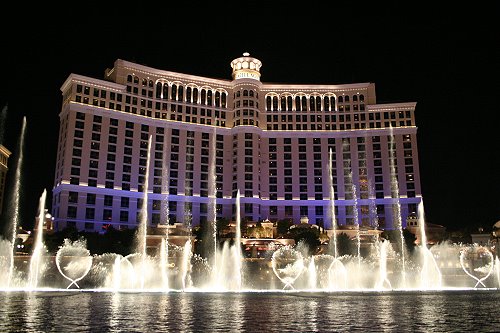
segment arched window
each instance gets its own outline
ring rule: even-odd
[[[353,95],[352,100],[353,102],[357,102],[358,98],[358,96],[357,95]]]
[[[288,96],[287,99],[287,109],[288,111],[292,111],[293,109],[293,101],[292,96]]]
[[[316,96],[316,111],[321,111],[321,98],[320,96]]]
[[[220,92],[218,91],[216,91],[215,96],[215,105],[216,107],[220,107]]]
[[[161,98],[162,90],[162,84],[161,82],[157,82],[156,87],[156,98]]]
[[[364,95],[360,94],[359,97],[359,99],[362,103],[364,100]]]
[[[339,96],[338,98],[338,102],[341,103],[343,103],[343,96]]]
[[[201,91],[201,99],[200,103],[203,105],[207,104],[206,103],[206,91],[207,90],[203,89]]]
[[[350,96],[346,95],[344,97],[344,102],[349,102],[349,97]]]
[[[273,96],[273,111],[278,111],[278,96]]]
[[[129,74],[127,77],[127,82],[132,82],[133,78],[132,80],[132,75]]]
[[[226,93],[222,93],[221,96],[221,106],[224,108],[226,108],[226,102],[227,104],[226,97]]]
[[[302,107],[301,109],[300,96],[296,96],[295,99],[295,103],[296,111],[301,111]]]
[[[212,92],[210,89],[207,93],[207,105],[212,106]]]
[[[271,110],[271,96],[267,96],[266,99],[266,110],[269,111]]]
[[[309,104],[310,111],[316,111],[315,105],[316,106],[315,102],[315,98],[314,96],[310,96],[309,100],[310,104],[309,102],[310,106]]]
[[[244,90],[243,92],[243,96],[248,96],[248,90]]]
[[[186,102],[190,103],[192,102],[191,98],[192,88],[188,86],[186,89]]]
[[[136,76],[134,76],[133,80],[134,78],[134,84],[138,84],[139,82],[139,78]]]
[[[324,110],[326,111],[330,111],[330,103],[329,98],[330,97],[326,96],[323,101],[324,103]]]
[[[193,91],[193,103],[198,104],[198,88],[194,88]]]
[[[335,111],[336,109],[336,105],[335,96],[330,96],[330,109],[331,111]]]
[[[148,82],[149,81],[145,78],[142,79],[142,84],[143,86],[147,86]]]
[[[177,85],[173,84],[171,88],[171,100],[177,100]]]
[[[252,90],[249,91],[249,96],[252,97],[254,97],[254,91]]]
[[[151,81],[150,79],[148,84],[150,88],[153,88],[154,84],[152,80]]]
[[[280,107],[281,105],[281,110],[284,111],[286,111],[286,98],[285,96],[281,96],[280,99],[281,103]]]
[[[183,86],[179,86],[178,89],[178,99],[176,100],[180,101],[183,101],[184,99],[184,97]]]
[[[163,85],[163,99],[168,99],[168,85],[169,84],[165,83]]]
[[[307,111],[307,98],[306,96],[302,96],[302,109],[303,111]]]

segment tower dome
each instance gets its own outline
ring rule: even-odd
[[[231,62],[232,72],[232,76],[233,80],[242,79],[254,79],[260,81],[260,69],[262,65],[261,61],[255,58],[251,57],[249,53],[245,52],[243,56],[235,59]]]

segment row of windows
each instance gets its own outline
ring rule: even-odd
[[[366,114],[340,115],[323,115],[299,115],[294,118],[290,115],[266,115],[267,130],[343,130],[405,126],[412,126],[411,111],[407,111],[376,113],[370,112],[368,116],[369,123],[366,123]],[[94,98],[91,103],[89,97],[78,95],[74,98],[76,102],[93,105],[145,116],[184,122],[226,127],[226,111],[200,109],[200,117],[196,107],[185,106],[186,115],[182,115],[184,106],[168,103],[155,102],[155,111],[153,111],[153,101],[126,95],[123,106],[123,95],[119,93],[109,92],[110,102]],[[246,125],[259,126],[259,121],[252,119],[237,119],[240,115],[240,110],[236,110],[233,126]],[[105,98],[107,94],[106,90],[95,88],[93,90],[95,97]],[[77,93],[90,94],[90,87],[77,84]],[[258,110],[243,109],[243,116],[252,116],[253,112],[258,119]],[[350,111],[350,105],[338,105],[338,111]],[[212,93],[207,92],[207,101],[212,102]],[[354,95],[352,99],[361,100],[363,95]],[[352,106],[354,111],[358,111],[358,103]],[[244,104],[253,104],[253,101],[243,100]],[[317,108],[310,106],[308,110],[314,112]],[[364,104],[360,104],[359,109],[364,111]],[[394,121],[380,122],[381,118]],[[319,96],[310,96],[315,99],[319,101]],[[216,93],[215,101],[220,99]],[[348,124],[337,124],[337,119],[339,123],[347,122]],[[292,101],[289,95],[286,100]],[[351,120],[356,123],[350,125]],[[170,113],[167,111],[170,104]],[[241,101],[236,101],[238,106]],[[211,117],[213,112],[215,118]],[[303,95],[302,103],[305,97]],[[216,101],[215,105],[219,105]]]
[[[360,123],[355,123],[353,127],[351,123],[345,124],[313,124],[303,123],[290,124],[267,124],[266,130],[280,131],[278,130],[287,131],[292,131],[296,130],[300,131],[307,130],[319,130],[317,131],[326,130],[326,131],[333,130],[340,130],[363,129],[367,129],[396,127],[398,126],[396,121],[387,122],[380,122]],[[412,126],[411,121],[407,120],[408,121],[400,121],[398,125],[402,127],[407,126]]]
[[[292,123],[295,119],[295,122],[309,122],[313,123],[316,122],[320,123],[324,121],[329,122],[350,122],[351,120],[358,121],[366,121],[366,114],[353,114],[351,118],[351,114],[333,115],[319,115],[315,114],[305,115],[295,115],[295,117],[290,114],[272,115],[268,114],[266,117],[267,123]],[[401,111],[397,113],[395,112],[385,112],[382,114],[384,120],[411,120],[411,114],[409,110],[405,112]],[[381,113],[368,113],[368,120],[372,121],[375,120],[381,120]],[[258,112],[256,116],[258,117]],[[249,114],[252,116],[254,114]]]
[[[91,148],[96,150],[91,150],[90,154],[89,171],[89,177],[93,178],[97,178],[100,140],[100,136],[102,117],[94,114],[93,132],[99,133],[92,133],[92,139],[97,141],[91,142]],[[108,144],[107,162],[106,169],[106,188],[113,188],[114,184],[110,181],[114,178],[114,166],[115,158],[116,146],[112,144]],[[147,141],[141,141],[141,148],[145,149],[140,151],[140,164],[141,166],[137,180],[139,184],[144,183],[144,178],[147,154]],[[170,156],[172,169],[177,169],[178,154],[174,151],[177,149],[179,129],[172,129],[172,143],[174,143],[171,148],[174,152]],[[73,148],[73,155],[74,156],[72,163],[74,166],[71,171],[72,176],[79,176],[80,159],[75,157],[81,157],[82,151],[78,148]],[[223,157],[222,147],[223,135],[217,135],[217,143],[218,147],[217,154],[216,165],[221,166],[217,168],[218,172],[222,173]],[[187,159],[187,162],[193,162],[194,149],[189,147],[194,145],[194,140],[189,138],[194,138],[195,131],[187,131],[186,152],[192,160]],[[130,175],[125,173],[131,173],[131,166],[126,164],[132,164],[132,156],[124,156],[123,172],[122,181],[126,182],[130,182]],[[203,140],[201,153],[202,157],[202,164],[208,164],[209,146],[209,140]],[[83,129],[85,125],[85,113],[78,112],[76,115],[76,127]],[[118,120],[112,118],[110,121],[109,134],[118,134],[117,133]],[[83,141],[75,138],[83,136],[83,131],[76,130],[75,133],[74,147],[83,147]],[[126,128],[125,133],[127,137],[133,137],[134,122],[126,122]],[[149,125],[141,125],[141,140],[148,140]],[[163,155],[161,151],[154,152],[155,163],[161,168]],[[132,148],[126,145],[132,146],[133,140],[128,140],[131,142],[125,142],[124,155],[132,155]],[[314,151],[319,152],[313,156],[315,160],[321,161],[321,146],[313,145]],[[252,133],[245,133],[245,146],[252,147]],[[411,149],[410,135],[404,135],[404,149]],[[381,153],[375,150],[380,150],[380,143],[374,143],[374,158],[381,158]],[[298,138],[298,142],[305,145],[299,145],[299,151],[306,151],[306,138]],[[273,152],[270,156],[270,167],[272,167],[277,155]],[[89,179],[89,186],[97,186],[97,179]],[[109,143],[116,143],[116,136],[109,135]],[[405,158],[405,165],[412,165],[412,158]],[[161,185],[161,178],[154,178],[154,185]],[[252,149],[246,149],[244,153],[252,157],[253,153]],[[202,139],[208,139],[210,134],[202,131]],[[291,160],[291,154],[285,152],[284,156],[285,160]],[[163,150],[163,144],[157,143],[155,145],[156,149]],[[122,183],[123,189],[130,189],[130,184]],[[299,160],[306,160],[307,156],[304,154],[299,155]],[[291,151],[291,146],[285,144],[284,151]],[[163,136],[157,135],[156,137],[157,141],[163,142]],[[291,138],[284,138],[284,143],[291,144]],[[322,142],[319,138],[314,138],[313,143],[317,144]],[[382,173],[382,168],[375,168],[375,174]],[[274,144],[268,147],[272,151],[278,149]],[[161,170],[155,170],[155,176],[161,176]],[[156,132],[164,133],[164,128],[157,128]],[[358,151],[364,150],[364,145],[358,145]],[[155,193],[161,193],[160,187],[155,187]],[[276,143],[276,138],[270,138],[269,143]],[[335,143],[335,138],[328,138],[329,143]],[[358,152],[358,159],[367,157]],[[404,155],[411,157],[412,152],[409,150]],[[364,138],[358,137],[357,142],[364,142]],[[380,137],[373,137],[372,140],[378,142]],[[245,189],[252,189],[252,182],[249,187],[245,185]],[[73,184],[77,183],[78,179],[73,177]],[[408,175],[408,181],[412,180],[413,175]],[[330,146],[329,150],[334,150],[336,146]],[[345,137],[344,141],[349,144],[349,139]],[[343,158],[351,159],[349,154]],[[273,174],[273,169],[270,169],[270,174]],[[172,187],[178,185],[170,183]],[[219,190],[223,186],[219,184]],[[201,186],[202,189],[208,186]],[[249,163],[252,164],[251,157]],[[221,193],[217,194],[220,198]],[[249,173],[254,170],[248,170]],[[171,187],[172,191],[176,190]],[[344,145],[344,148],[349,146]]]
[[[200,88],[190,85],[185,86],[181,84],[171,83],[161,80],[156,81],[156,98],[167,99],[205,105],[212,105],[225,108],[226,106],[227,93],[222,90],[216,90],[214,95],[213,90],[206,88]],[[127,77],[127,82],[138,85],[140,80],[137,76],[129,74]],[[143,87],[153,88],[154,82],[143,77],[142,82]],[[138,92],[137,87],[131,87],[136,95]],[[186,91],[186,95],[184,99],[184,89]],[[144,90],[143,88],[143,95],[145,95]]]
[[[270,111],[334,111],[339,110],[341,104],[350,102],[350,99],[348,95],[340,96],[336,99],[335,95],[317,96],[313,95],[308,97],[303,95],[301,96],[298,95],[294,97],[290,95],[286,96],[268,95],[266,98],[266,110]],[[364,95],[352,95],[352,101],[356,106],[363,107],[362,110],[364,110]],[[344,110],[349,112],[349,109]]]

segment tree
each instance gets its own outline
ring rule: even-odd
[[[381,237],[388,240],[393,244],[394,248],[397,252],[401,252],[401,234],[399,230],[385,230],[381,233]],[[403,238],[406,252],[407,251],[413,252],[415,245],[416,236],[407,229],[403,229]]]
[[[222,217],[221,217],[216,220],[217,233],[217,237],[221,237],[225,232],[229,225],[229,219]]]
[[[353,241],[350,238],[346,233],[341,233],[336,237],[337,243],[338,256],[349,255],[357,255]]]
[[[277,232],[278,236],[282,236],[286,234],[289,230],[290,226],[293,224],[291,220],[292,219],[283,219],[277,221]]]
[[[316,253],[317,248],[321,243],[319,240],[319,229],[309,226],[305,228],[303,227],[296,227],[289,229],[289,233],[294,240],[296,245],[300,243],[304,245],[309,253]],[[296,225],[299,226],[301,225]]]

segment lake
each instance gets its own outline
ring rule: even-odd
[[[358,292],[316,292],[282,291],[256,292],[110,292],[81,290],[9,291],[0,293],[0,332],[267,332],[400,332],[404,331],[421,332],[498,332],[500,328],[500,289],[478,289],[473,290]]]

